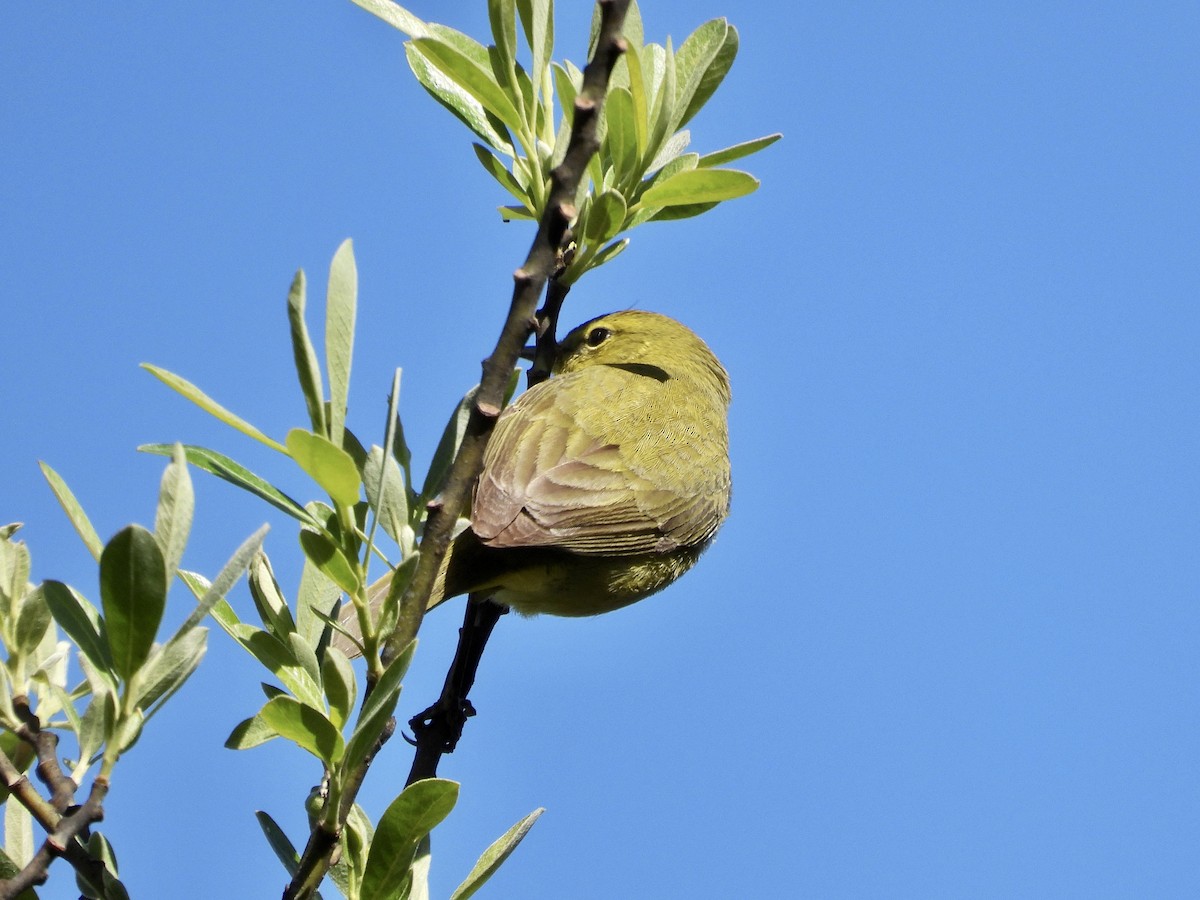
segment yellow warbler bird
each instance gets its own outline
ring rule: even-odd
[[[689,569],[712,540],[729,510],[731,487],[727,424],[730,389],[728,375],[708,346],[688,328],[667,316],[643,311],[622,311],[600,316],[576,328],[561,342],[553,376],[529,389],[501,413],[486,449],[471,508],[471,525],[450,544],[428,606],[460,594],[479,591],[525,615],[589,616],[620,608],[661,590]],[[372,589],[373,603],[380,603],[389,585],[387,576]],[[357,634],[357,619],[352,608],[343,612],[343,625]]]

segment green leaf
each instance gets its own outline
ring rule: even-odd
[[[314,433],[328,434],[325,410],[324,388],[315,349],[308,332],[305,316],[306,298],[306,280],[304,272],[301,268],[296,272],[289,290],[287,306],[294,360],[300,385]]]
[[[30,557],[28,549],[23,541],[12,540],[12,536],[20,526],[15,523],[4,528],[4,532],[0,537],[0,610],[5,618],[11,616],[26,593],[30,571]]]
[[[552,6],[552,0],[515,0],[527,42],[531,50],[532,60],[531,76],[535,84],[540,86],[553,55],[554,29]]]
[[[259,746],[280,736],[276,731],[265,723],[257,714],[256,715],[242,721],[234,728],[224,744],[227,749],[236,750],[244,750]]]
[[[472,146],[476,156],[486,171],[507,191],[513,196],[524,203],[528,201],[528,193],[525,186],[519,183],[503,162],[484,146],[474,142]]]
[[[477,100],[448,77],[412,44],[408,43],[404,46],[407,60],[418,81],[432,96],[465,124],[475,134],[490,146],[510,156],[514,156],[515,152],[511,141],[506,134],[502,124],[498,127]]]
[[[654,184],[644,192],[639,202],[640,207],[649,208],[674,206],[723,201],[746,195],[754,191],[759,185],[758,179],[742,171],[727,169],[697,169],[680,172]]]
[[[254,557],[259,551],[269,529],[268,525],[263,525],[242,543],[222,568],[214,580],[205,587],[198,597],[198,605],[176,632],[172,640],[182,637],[186,632],[196,627],[217,604],[222,602],[224,597],[246,570]],[[181,576],[194,594],[199,583],[192,573],[180,572]]]
[[[509,205],[497,207],[497,210],[503,222],[516,221],[537,221],[538,217],[535,213],[523,206]]]
[[[98,562],[103,549],[103,543],[93,526],[75,497],[59,474],[45,462],[39,462],[40,469],[76,531],[95,560]]]
[[[414,859],[419,842],[451,812],[457,800],[459,787],[457,783],[442,779],[427,779],[410,784],[388,807],[380,817],[370,849],[362,883],[361,895],[376,900],[392,900],[401,896],[401,890]]]
[[[299,533],[299,540],[306,557],[327,577],[347,593],[355,593],[361,585],[356,565],[352,564],[337,546],[325,534],[303,529]]]
[[[481,856],[469,875],[452,894],[450,900],[468,900],[498,869],[523,839],[540,815],[545,812],[544,808],[539,808],[523,818],[492,844]]]
[[[189,463],[251,493],[304,524],[312,526],[319,525],[299,503],[273,485],[224,455],[204,447],[185,445],[184,450]],[[139,445],[138,451],[169,456],[172,452],[172,445],[163,444]]]
[[[617,88],[609,90],[604,106],[604,113],[607,125],[606,140],[609,156],[615,171],[618,183],[622,183],[630,177],[636,167],[638,158],[638,143],[634,104],[630,91],[626,88]]]
[[[314,645],[324,628],[324,624],[316,614],[328,615],[341,595],[341,588],[321,572],[319,568],[306,557],[303,566],[296,604],[297,630],[307,642]]]
[[[289,645],[265,632],[256,630],[244,639],[239,639],[239,643],[270,671],[302,702],[315,708],[323,704],[323,696],[319,685],[312,677],[307,669],[295,658]]]
[[[248,580],[251,594],[264,628],[281,639],[295,632],[296,626],[286,602],[282,595],[266,554],[261,552],[256,553],[250,565]]]
[[[108,707],[108,695],[99,695],[92,698],[82,716],[77,734],[81,762],[89,762],[100,750],[110,729],[106,714]]]
[[[52,618],[51,611],[46,599],[44,589],[39,587],[25,595],[17,616],[15,631],[15,649],[30,656],[34,654],[51,624]]]
[[[723,19],[716,19],[701,26],[683,43],[677,56],[677,62],[681,69],[687,69],[686,80],[678,95],[677,104],[683,108],[682,114],[676,123],[675,128],[681,127],[693,118],[716,90],[732,66],[740,44],[737,30]],[[718,38],[720,43],[713,47]]]
[[[164,612],[167,592],[166,570],[163,556],[153,535],[140,526],[131,525],[119,532],[105,547],[100,560],[100,589],[109,646],[116,671],[123,678],[128,680],[148,656]]]
[[[332,768],[342,756],[344,748],[343,738],[338,730],[322,712],[291,697],[281,696],[268,701],[258,714],[264,723],[283,737],[295,743],[321,760],[327,767]]]
[[[410,37],[418,37],[427,33],[428,25],[397,4],[388,0],[352,0],[355,4],[370,12]]]
[[[12,861],[22,868],[32,860],[34,853],[31,813],[20,803],[6,803],[4,818],[4,849],[11,857]]]
[[[409,526],[408,492],[403,473],[393,457],[376,446],[371,449],[364,475],[364,481],[367,498],[385,532],[407,552],[404,532]]]
[[[380,677],[375,688],[365,700],[355,727],[346,747],[343,770],[349,772],[354,770],[374,745],[386,722],[392,716],[401,691],[402,680],[411,662],[416,646],[415,639],[391,662]]]
[[[595,200],[589,213],[585,227],[585,235],[589,244],[595,245],[607,242],[623,229],[626,215],[626,200],[617,190],[604,190]]]
[[[661,169],[680,156],[690,143],[690,131],[685,129],[674,134],[665,142],[654,159],[647,168],[647,171],[653,172]]]
[[[172,452],[172,460],[165,469],[161,482],[155,521],[155,535],[163,555],[169,579],[179,566],[190,532],[194,509],[194,489],[187,469],[185,453],[181,444],[174,444]]]
[[[357,270],[351,240],[347,239],[340,245],[333,258],[329,275],[326,306],[325,345],[330,392],[328,432],[324,432],[332,443],[338,447],[342,445],[349,391],[358,288]]]
[[[288,876],[294,876],[297,872],[300,857],[295,847],[277,823],[266,812],[259,810],[254,814],[272,850],[288,872]]]
[[[322,435],[300,429],[291,429],[286,437],[287,451],[306,473],[311,476],[339,507],[351,507],[358,502],[361,483],[359,474],[351,455]]]
[[[353,710],[357,694],[357,682],[354,671],[347,657],[335,647],[327,647],[321,670],[323,687],[330,709],[330,717],[334,725],[340,730],[345,726]]]
[[[504,125],[513,130],[520,131],[524,125],[521,117],[509,96],[497,82],[490,71],[480,66],[457,48],[438,38],[415,38],[410,45],[447,77],[479,103],[484,109],[497,117]]]
[[[488,14],[495,47],[505,68],[510,70],[514,67],[516,56],[516,28],[514,0],[487,0]]]
[[[135,704],[144,711],[161,699],[163,704],[178,690],[195,671],[206,652],[207,628],[193,628],[169,641],[163,646],[154,648],[145,664],[134,677],[131,689]]]
[[[148,363],[142,363],[141,367],[172,389],[218,419],[238,431],[280,452],[284,451],[283,446],[240,417],[225,408],[207,395],[195,385],[178,375]]]
[[[709,168],[726,164],[757,152],[774,143],[782,137],[781,132],[733,145],[729,147],[701,156],[697,165],[702,168]]]
[[[121,755],[131,749],[141,735],[145,720],[145,715],[141,710],[135,708],[128,714],[120,718],[114,731],[108,742],[111,747],[115,747]]]

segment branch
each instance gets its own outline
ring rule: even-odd
[[[399,620],[382,653],[385,666],[417,635],[440,564],[449,546],[452,527],[465,505],[482,466],[483,452],[501,410],[508,378],[535,327],[538,298],[557,265],[562,242],[575,213],[574,200],[590,159],[598,151],[597,125],[610,73],[626,46],[621,34],[629,0],[599,0],[601,23],[595,54],[584,71],[583,87],[575,101],[573,126],[564,160],[552,171],[550,196],[525,263],[514,274],[514,290],[507,319],[492,355],[483,364],[483,377],[465,429],[463,440],[440,496],[431,503],[416,571],[401,604]]]
[[[514,274],[514,289],[507,318],[491,356],[483,364],[483,375],[461,444],[439,497],[431,502],[416,570],[400,604],[398,620],[380,655],[385,667],[417,636],[457,516],[464,507],[481,469],[484,449],[500,413],[509,375],[516,365],[528,338],[538,325],[535,315],[539,298],[549,278],[557,271],[563,244],[576,213],[574,200],[590,159],[598,151],[597,124],[612,69],[627,45],[620,35],[630,0],[598,0],[602,20],[595,52],[584,71],[583,87],[575,101],[572,130],[564,160],[551,173],[551,192],[526,261]],[[313,829],[297,870],[283,895],[286,900],[305,900],[313,895],[329,866],[329,860],[339,838],[320,826]],[[344,822],[341,813],[351,808],[369,764],[369,757],[346,785],[337,822]],[[434,770],[444,749],[430,754]]]

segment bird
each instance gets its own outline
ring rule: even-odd
[[[524,615],[591,616],[616,610],[660,591],[691,568],[714,539],[730,510],[731,478],[727,419],[731,395],[729,375],[706,343],[685,325],[665,315],[641,310],[623,310],[598,316],[573,329],[560,343],[551,377],[529,388],[498,416],[473,493],[468,526],[453,540],[437,574],[428,609],[462,593],[486,593],[493,601]],[[391,576],[386,576],[368,591],[373,605],[383,602]],[[354,607],[342,611],[342,625],[352,636],[359,630]]]

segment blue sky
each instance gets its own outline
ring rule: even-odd
[[[725,85],[691,126],[700,151],[778,130],[786,139],[746,163],[763,188],[697,220],[640,228],[624,257],[580,282],[563,315],[571,323],[630,304],[675,315],[706,338],[731,371],[735,513],[695,572],[661,596],[597,620],[503,620],[472,695],[479,712],[441,773],[464,783],[459,807],[434,836],[433,896],[446,896],[489,842],[535,806],[549,809],[485,895],[499,897],[1193,897],[1200,893],[1200,564],[1199,304],[1200,114],[1195,4],[740,4],[646,0],[647,36],[679,40],[707,18],[727,14],[742,33],[741,55]],[[217,425],[136,368],[146,360],[181,373],[277,438],[305,419],[292,372],[283,305],[292,272],[302,265],[320,297],[330,256],[344,237],[355,238],[361,303],[349,426],[375,442],[393,367],[404,367],[403,416],[419,467],[494,340],[531,230],[496,219],[501,196],[473,159],[464,129],[420,91],[405,66],[399,34],[349,3],[116,5],[9,4],[0,8],[0,278],[6,422],[0,433],[0,521],[24,521],[36,578],[60,578],[97,597],[95,570],[35,468],[41,458],[64,474],[106,537],[131,520],[149,524],[162,461],[133,452],[138,443],[177,440],[212,445],[300,492],[303,481],[275,456]],[[276,896],[284,880],[252,817],[261,807],[298,835],[314,764],[281,744],[239,754],[221,748],[230,728],[261,704],[256,664],[216,630],[204,666],[118,768],[105,820],[133,896]],[[286,520],[199,472],[197,529],[184,564],[210,574],[261,521],[274,525],[267,546],[285,590],[295,591],[300,552]],[[407,718],[435,697],[460,616],[447,607],[429,618],[399,713]],[[397,740],[373,769],[364,800],[376,815],[401,786],[410,759]],[[486,4],[411,3],[414,13],[483,36]],[[583,4],[562,5],[557,55],[582,60],[588,14]],[[75,897],[66,870],[55,869],[45,897]],[[189,600],[178,590],[170,614],[182,620]],[[249,615],[244,585],[232,602]]]

